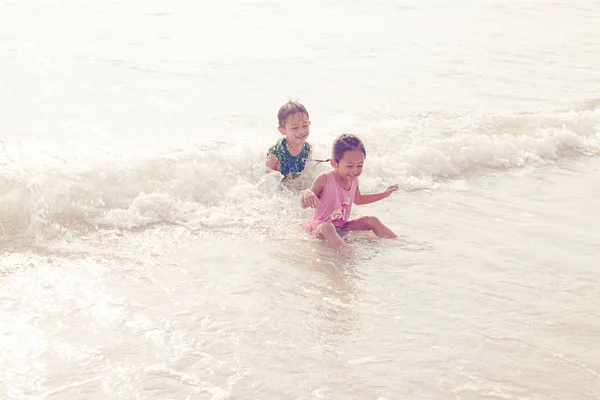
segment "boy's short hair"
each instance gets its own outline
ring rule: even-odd
[[[279,110],[278,115],[279,126],[284,128],[286,120],[289,116],[297,114],[304,114],[308,117],[310,117],[305,107],[300,103],[296,101],[289,101],[283,105]]]

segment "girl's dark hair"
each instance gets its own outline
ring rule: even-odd
[[[289,101],[279,108],[278,115],[278,121],[280,127],[284,127],[287,119],[293,115],[299,114],[303,114],[309,117],[309,115],[305,107],[300,103],[296,101]]]
[[[334,140],[332,151],[332,158],[338,162],[342,159],[344,154],[348,151],[353,150],[357,150],[362,152],[366,157],[366,151],[364,146],[361,140],[357,136],[350,134],[343,134]]]
[[[357,136],[350,134],[342,134],[335,139],[333,144],[332,151],[331,159],[321,160],[314,160],[318,164],[322,162],[327,162],[333,159],[337,162],[341,160],[346,152],[352,150],[360,150],[366,157],[366,150],[361,140]]]

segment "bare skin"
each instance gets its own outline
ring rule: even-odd
[[[338,250],[345,246],[346,244],[342,238],[339,234],[335,226],[330,222],[326,222],[319,225],[314,229],[313,233],[318,236],[322,237],[329,242],[334,249]]]
[[[395,238],[398,236],[393,232],[386,226],[376,217],[370,216],[366,216],[350,221],[344,225],[344,229],[355,230],[371,230],[376,236],[386,238]]]

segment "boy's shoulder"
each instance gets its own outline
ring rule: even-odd
[[[268,149],[268,153],[272,153],[277,154],[277,153],[282,151],[283,149],[283,143],[285,139],[285,137],[281,137],[283,138],[278,139],[278,141]]]

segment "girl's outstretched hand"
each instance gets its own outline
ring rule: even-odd
[[[309,190],[304,190],[301,195],[301,204],[302,208],[315,208],[319,206],[320,205],[320,201],[317,196],[316,196],[312,190],[308,189]]]
[[[395,185],[388,186],[388,188],[384,191],[386,197],[388,197],[394,192],[399,190],[399,188],[398,184],[393,184]]]

